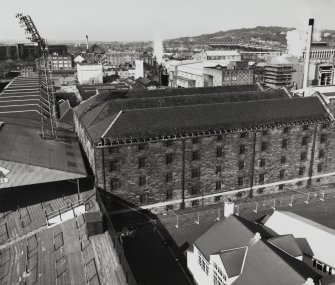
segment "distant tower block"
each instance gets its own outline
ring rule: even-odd
[[[86,41],[87,51],[89,48],[88,35],[86,35]]]
[[[140,77],[144,77],[143,61],[141,60],[135,60],[135,79],[139,78]]]

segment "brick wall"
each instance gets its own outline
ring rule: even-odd
[[[144,144],[142,148],[137,144],[108,147],[101,149],[95,149],[95,158],[98,186],[104,188],[102,164],[103,165],[102,155],[104,155],[106,190],[136,205],[160,204],[162,206],[173,203],[175,209],[179,208],[184,198],[186,207],[199,204],[211,204],[219,201],[221,195],[235,199],[277,192],[304,189],[310,181],[312,187],[326,187],[335,181],[334,176],[318,177],[316,176],[335,172],[335,158],[332,152],[335,142],[335,125],[329,125],[313,124],[308,126],[296,125],[298,126],[272,128],[265,131],[238,133],[229,133],[219,136],[200,137],[196,140],[190,138],[176,140],[168,147],[166,141],[151,142]],[[146,185],[139,186],[140,177],[146,177]],[[167,154],[172,154],[172,162],[167,165]],[[145,164],[141,169],[139,165],[141,157],[145,159]],[[167,173],[172,173],[172,181],[167,182]],[[113,161],[117,163],[117,168],[111,171]],[[113,180],[117,180],[117,185],[112,187]],[[309,180],[310,174],[317,178]],[[231,195],[226,194],[231,191]]]

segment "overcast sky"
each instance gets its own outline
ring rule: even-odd
[[[51,40],[63,40],[70,41],[85,40],[86,33],[91,41],[127,41],[152,40],[156,28],[163,39],[185,36],[192,36],[236,28],[243,28],[254,27],[258,25],[268,26],[273,25],[279,26],[296,27],[308,25],[306,18],[315,17],[316,25],[322,28],[335,29],[334,13],[335,9],[335,0],[117,0],[10,0],[0,7],[0,40],[7,39],[23,40],[25,38],[23,30],[18,24],[15,14],[19,12],[30,15],[35,23],[42,37]]]

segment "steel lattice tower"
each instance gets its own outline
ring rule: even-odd
[[[41,133],[43,138],[56,139],[56,119],[55,98],[53,92],[52,82],[50,76],[48,61],[48,51],[46,43],[44,39],[40,36],[38,31],[30,16],[29,15],[17,14],[15,18],[18,18],[21,25],[25,30],[25,34],[27,35],[27,39],[34,43],[36,43],[39,49],[41,55],[40,62],[38,66],[38,70],[40,87],[40,102],[41,124]]]

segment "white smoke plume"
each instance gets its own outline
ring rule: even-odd
[[[156,30],[154,33],[154,47],[153,54],[156,58],[158,64],[160,64],[162,63],[163,55],[163,44],[162,40],[158,31]]]
[[[306,47],[307,39],[307,35],[306,31],[304,31],[296,29],[297,30],[288,31],[286,36],[287,42],[287,46],[288,54],[299,57],[301,57],[303,53],[303,51]]]

